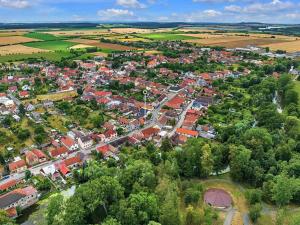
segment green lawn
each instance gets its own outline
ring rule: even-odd
[[[37,59],[41,59],[43,58],[47,60],[54,61],[58,61],[62,59],[64,56],[64,58],[68,57],[72,55],[70,52],[66,51],[61,51],[59,52],[46,52],[42,53],[26,54],[16,54],[12,55],[0,56],[0,63],[7,62],[22,61],[27,60],[33,58]]]
[[[23,36],[36,39],[44,40],[45,41],[49,41],[60,40],[61,38],[62,37],[57,37],[53,35],[45,33],[33,32],[29,33],[28,33]]]
[[[189,36],[182,35],[178,33],[151,33],[149,34],[142,34],[138,35],[139,37],[146,38],[154,40],[167,41],[185,40],[199,39],[198,38]]]
[[[76,43],[66,42],[68,41],[55,40],[57,41],[52,41],[34,42],[26,43],[23,45],[30,47],[38,48],[43,49],[57,51],[62,50],[66,50],[71,47],[75,45],[76,45]]]

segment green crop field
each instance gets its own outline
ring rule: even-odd
[[[143,38],[146,38],[154,40],[168,41],[185,40],[197,39],[199,38],[188,36],[183,35],[176,33],[152,33],[148,34],[144,34],[136,35]]]
[[[44,40],[45,41],[49,41],[60,40],[61,38],[62,37],[57,37],[53,35],[45,33],[33,32],[29,33],[28,33],[23,36],[36,39]]]
[[[58,41],[52,41],[34,42],[26,43],[23,45],[30,47],[38,48],[43,49],[57,51],[62,50],[66,50],[71,47],[77,44],[75,43],[69,42],[57,40]]]
[[[72,55],[70,52],[66,51],[62,51],[58,52],[46,52],[42,53],[26,54],[16,54],[12,55],[0,56],[0,63],[6,62],[21,61],[22,61],[34,58],[37,59],[41,59],[43,58],[47,60],[54,61],[58,61],[62,59],[62,58],[66,58]]]

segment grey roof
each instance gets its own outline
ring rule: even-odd
[[[25,197],[25,195],[18,193],[12,192],[10,193],[9,193],[0,197],[0,208],[4,209],[5,208],[18,201],[24,197]]]

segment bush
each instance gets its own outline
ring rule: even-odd
[[[253,205],[250,207],[249,216],[252,221],[253,222],[255,223],[261,215],[261,212],[262,208],[261,204],[257,203],[258,204]]]
[[[250,205],[253,205],[257,203],[261,203],[262,199],[262,191],[259,189],[250,189],[252,190],[247,190],[245,195],[247,200]]]

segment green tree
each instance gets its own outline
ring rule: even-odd
[[[62,195],[58,194],[58,195],[53,196],[49,199],[49,203],[47,209],[46,216],[47,224],[50,225],[55,224],[54,222],[58,216],[61,211],[63,207],[63,205],[64,199]]]
[[[295,189],[293,180],[285,175],[282,174],[277,176],[274,178],[275,183],[271,191],[272,193],[272,200],[274,200],[275,201],[277,205],[282,206],[286,205],[292,200],[294,191]]]
[[[152,194],[144,192],[140,192],[136,194],[131,194],[128,199],[129,200],[121,200],[118,209],[117,208],[118,213],[117,213],[119,221],[124,225],[132,225],[147,224],[152,220],[156,221],[158,218],[159,212],[159,208],[157,198],[154,194]]]
[[[16,225],[16,224],[13,220],[9,218],[5,210],[0,209],[0,224],[7,225]]]
[[[119,220],[112,218],[108,218],[102,223],[100,224],[103,225],[121,225],[121,223],[117,221]]]
[[[202,224],[201,215],[199,210],[195,209],[194,208],[193,206],[189,206],[187,209],[185,225],[197,225]]]
[[[209,176],[213,169],[213,164],[214,164],[212,155],[210,146],[208,145],[210,144],[205,144],[201,149],[202,153],[201,160],[202,176],[207,177]]]

